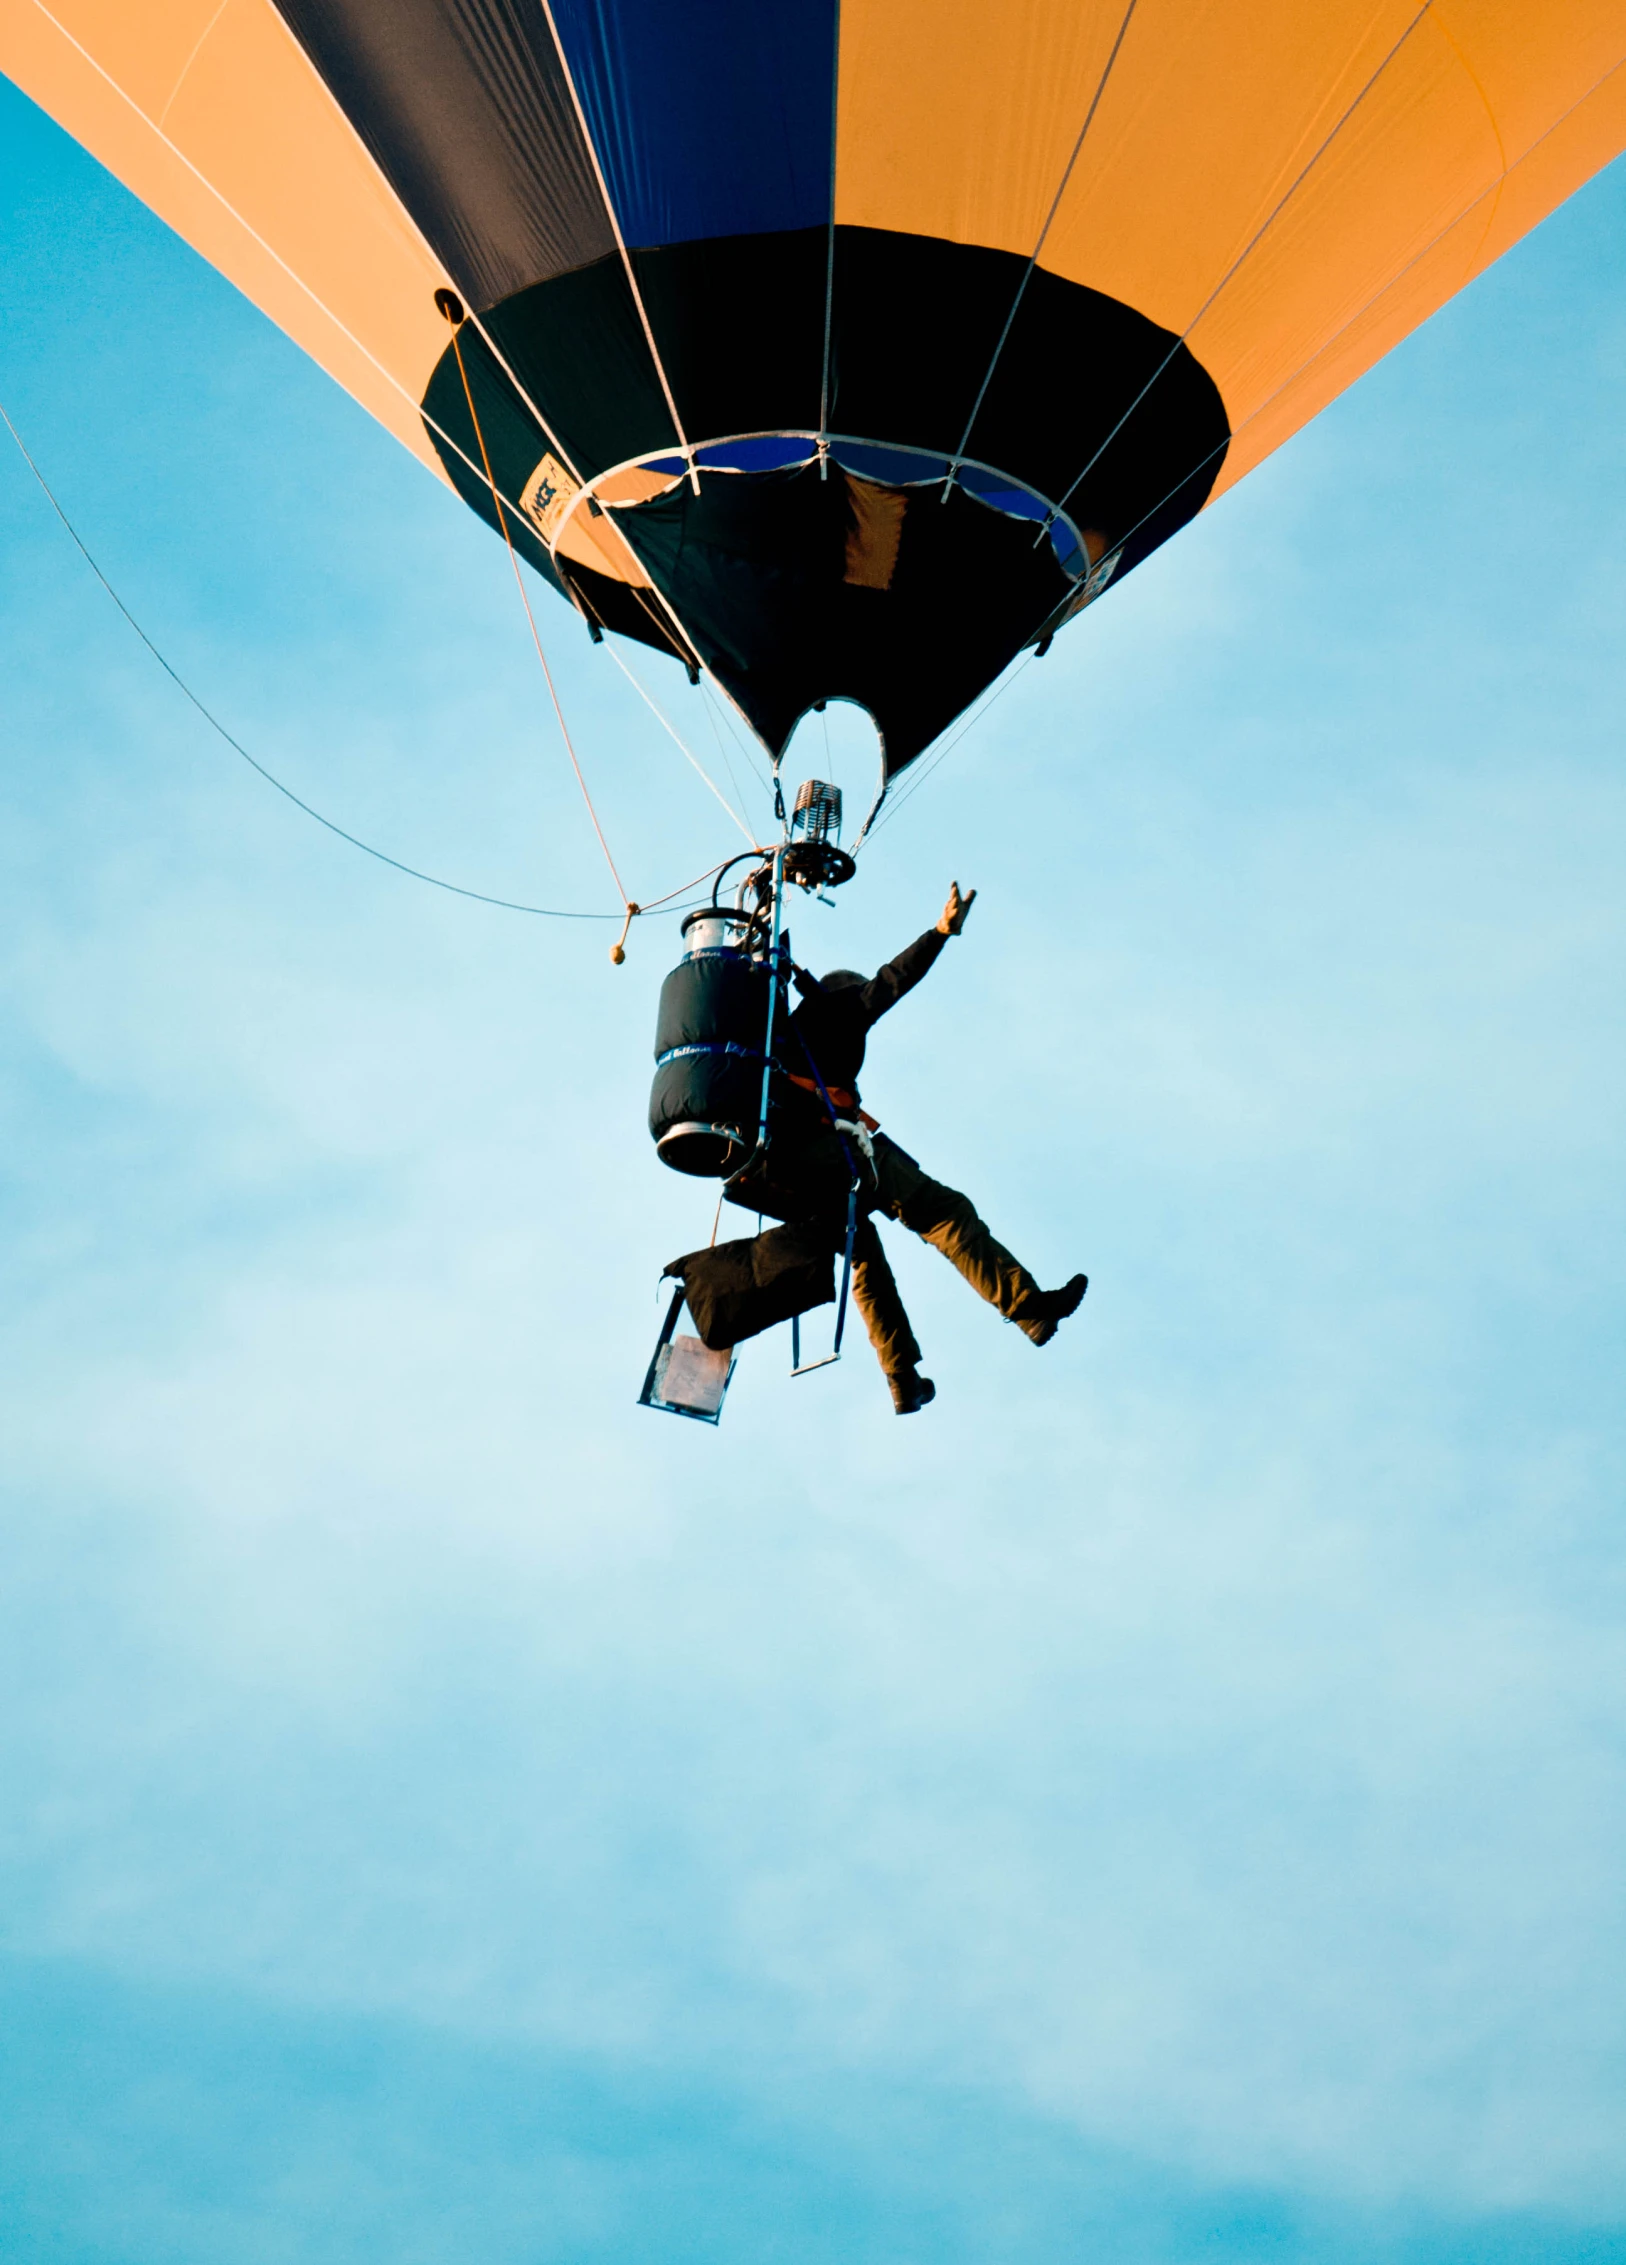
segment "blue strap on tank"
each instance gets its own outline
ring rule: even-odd
[[[733,1042],[695,1042],[667,1050],[656,1058],[656,1068],[662,1067],[676,1059],[713,1055],[732,1057],[754,1064],[761,1064],[767,1057],[760,1051],[741,1046]]]

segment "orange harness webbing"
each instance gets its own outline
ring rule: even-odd
[[[858,1105],[854,1094],[848,1089],[827,1085],[824,1090],[832,1104],[853,1116],[871,1132],[879,1130],[879,1121]],[[786,1075],[790,1083],[818,1097],[820,1088],[814,1079],[798,1076],[787,1071]]]

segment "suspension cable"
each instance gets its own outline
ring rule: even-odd
[[[629,910],[634,917],[673,907],[721,869],[715,865],[659,897],[635,906],[624,905],[622,914],[543,907],[476,890],[412,866],[359,837],[314,807],[248,751],[182,676],[138,620],[85,543],[1,400],[0,419],[54,514],[109,599],[146,650],[211,730],[270,787],[319,826],[365,855],[407,877],[467,900],[530,916],[564,920],[598,922],[620,920]]]
[[[907,780],[901,793],[873,816],[859,842],[854,844],[854,855],[866,839],[871,839],[891,821],[949,755],[1025,672],[1037,656],[1030,648],[1018,666],[1010,669],[963,721],[960,726]]]
[[[710,730],[721,762],[729,778],[733,791],[742,804],[746,799],[727,746],[724,741],[714,708],[709,685],[703,682],[701,687],[702,701]],[[754,769],[752,774],[765,793],[769,790]]]
[[[603,205],[656,376],[658,380],[695,496],[701,494],[698,468],[652,326],[643,293],[576,80],[549,0],[540,0],[563,78],[569,94],[579,133],[599,189]]]
[[[458,335],[463,309],[452,293],[436,293],[437,304],[449,325],[453,350],[491,495],[518,591],[564,744],[592,825],[624,909],[636,909],[622,881],[597,814],[565,718],[525,584],[475,404]]]
[[[1087,476],[1098,464],[1206,316],[1302,186],[1433,7],[1433,0],[1423,0],[1396,40],[1238,254],[1112,428],[1052,508],[1034,543],[1041,541]]]
[[[634,689],[745,839],[755,846],[753,830],[707,772],[646,687],[617,651],[611,646],[610,657]]]
[[[605,649],[614,663],[745,838],[754,844],[755,838],[752,829],[705,769],[654,697],[613,645],[606,645]],[[591,614],[600,632],[608,631],[608,625],[590,595],[572,579],[571,587]]]
[[[1072,150],[1017,288],[943,484],[942,499],[946,502],[1030,282],[1069,185],[1127,35],[1138,0],[1129,0]]]

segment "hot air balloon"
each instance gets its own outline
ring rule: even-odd
[[[2,0],[0,66],[516,544],[592,630],[634,637],[716,677],[776,759],[810,705],[846,698],[874,716],[889,777],[911,762],[1024,647],[1042,643],[1242,476],[1626,144],[1626,12],[1606,0],[848,0]]]

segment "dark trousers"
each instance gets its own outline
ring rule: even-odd
[[[993,1235],[966,1196],[931,1179],[907,1153],[882,1133],[874,1136],[874,1172],[862,1177],[854,1249],[853,1295],[882,1368],[890,1375],[917,1365],[922,1357],[873,1219],[878,1212],[896,1220],[941,1252],[987,1302],[1030,1334],[1039,1324],[1024,1319],[1024,1309],[1038,1292],[1034,1278]],[[850,1173],[839,1139],[826,1128],[803,1135],[780,1135],[761,1172],[749,1176],[730,1191],[730,1201],[781,1220],[815,1222],[839,1250],[844,1243]]]

